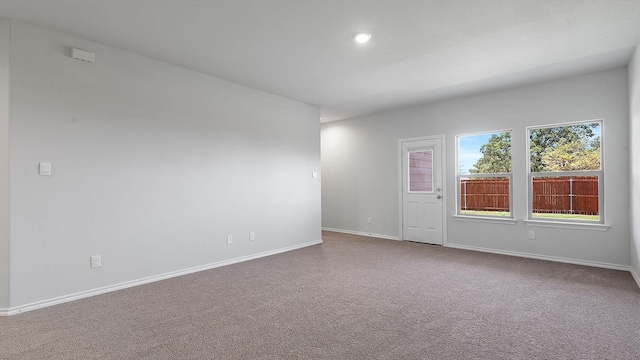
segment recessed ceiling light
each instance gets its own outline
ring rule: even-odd
[[[366,43],[370,40],[372,35],[370,33],[360,32],[355,34],[354,34],[353,38],[357,43],[362,44]]]

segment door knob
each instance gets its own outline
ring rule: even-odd
[[[441,199],[443,197],[441,195],[437,195],[437,199]]]

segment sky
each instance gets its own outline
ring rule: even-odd
[[[461,174],[468,174],[471,167],[482,157],[482,153],[480,153],[480,148],[482,145],[487,143],[492,134],[479,134],[477,135],[463,136],[459,137],[458,152],[458,164]]]

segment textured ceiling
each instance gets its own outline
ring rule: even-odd
[[[625,65],[640,38],[640,0],[107,0],[0,0],[0,15],[41,25],[245,85],[321,107],[323,121],[337,120],[398,107],[477,92],[529,83]],[[374,34],[371,42],[363,46],[352,42],[353,33],[364,30]]]

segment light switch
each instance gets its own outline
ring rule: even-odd
[[[52,167],[51,163],[44,162],[40,162],[42,163],[39,163],[39,174],[42,176],[50,176],[52,173]]]
[[[318,177],[318,172],[312,172],[312,177],[313,179],[317,179]]]

